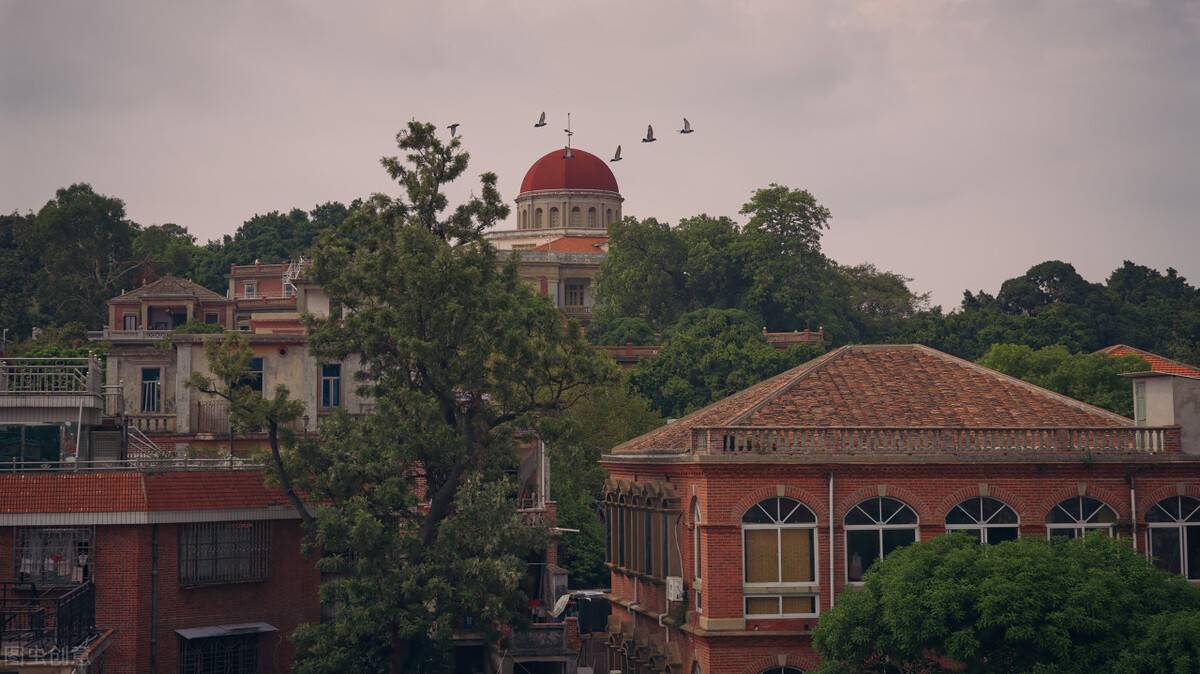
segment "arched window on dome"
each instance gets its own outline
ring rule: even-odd
[[[1057,504],[1047,516],[1047,536],[1053,538],[1079,538],[1091,531],[1104,531],[1113,536],[1117,517],[1115,512],[1100,500],[1084,495],[1067,499]]]
[[[544,222],[543,211],[541,208],[537,208],[535,212],[534,223],[535,228],[542,228]]]
[[[818,567],[816,537],[816,518],[811,510],[794,499],[778,497],[763,500],[751,507],[743,516],[744,612],[747,617],[808,617],[817,615]]]
[[[597,216],[597,209],[594,207],[589,207],[587,215],[587,227],[598,227]]]
[[[569,216],[569,223],[571,227],[581,227],[583,223],[582,220],[582,210],[577,206],[571,208]]]
[[[1190,580],[1200,580],[1200,499],[1180,495],[1167,498],[1152,506],[1146,514],[1148,551],[1156,566],[1170,572],[1183,575]]]
[[[607,209],[605,220],[606,225],[613,223],[614,219],[614,214],[612,209]]]
[[[520,212],[519,229],[528,229],[528,210],[523,210]]]
[[[1019,520],[1017,513],[1009,506],[996,499],[982,496],[968,499],[952,508],[946,517],[946,529],[974,535],[983,543],[994,544],[1018,538]]]
[[[847,579],[851,583],[861,582],[864,575],[874,562],[896,549],[915,542],[918,534],[918,517],[911,507],[896,499],[888,497],[874,497],[862,502],[850,509],[844,519]]]
[[[549,227],[551,228],[560,227],[560,215],[559,211],[557,207],[551,207],[549,211]]]

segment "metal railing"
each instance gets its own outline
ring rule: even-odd
[[[61,656],[84,644],[96,635],[95,616],[95,587],[90,581],[71,588],[41,589],[34,583],[0,582],[0,642],[4,649],[0,656],[7,660],[19,660],[27,657],[40,658],[49,652]]]
[[[104,460],[32,461],[13,459],[0,462],[0,474],[8,472],[93,472],[116,471],[158,472],[177,471],[242,470],[263,470],[264,464],[252,460],[238,457],[204,458],[169,456],[132,456],[123,460]]]
[[[158,340],[166,338],[173,331],[166,329],[144,329],[124,330],[106,329],[96,331],[87,331],[87,337],[91,340],[99,340],[120,341],[127,340],[131,341],[150,340]]]
[[[805,455],[864,454],[894,455],[903,454],[1015,452],[1081,454],[1087,453],[1100,454],[1159,454],[1178,449],[1179,431],[1178,427],[1059,427],[1022,428],[900,427],[700,427],[692,430],[692,449],[711,454],[782,454]]]
[[[100,364],[96,357],[77,358],[0,358],[0,394],[78,394],[101,395]]]

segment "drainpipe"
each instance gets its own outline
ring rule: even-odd
[[[151,549],[150,612],[149,659],[150,671],[157,672],[157,614],[158,602],[157,591],[159,570],[158,565],[159,554],[158,539],[158,524],[151,524]]]
[[[831,470],[828,474],[828,515],[829,537],[829,579],[828,583],[830,592],[829,605],[832,610],[835,604],[835,535],[834,512],[834,474]]]
[[[1136,498],[1134,478],[1134,474],[1130,473],[1127,477],[1129,485],[1130,508],[1131,516],[1131,531],[1132,547],[1135,552],[1138,550],[1136,512]]]

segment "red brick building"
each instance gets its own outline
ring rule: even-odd
[[[281,493],[265,487],[262,473],[255,469],[241,470],[195,460],[129,469],[0,473],[0,611],[6,619],[0,633],[6,648],[0,655],[0,671],[108,673],[247,671],[288,673],[294,649],[287,636],[298,624],[319,621],[318,575],[312,559],[299,553],[302,531],[298,517]]]
[[[1164,567],[1200,581],[1200,446],[1182,446],[1179,425],[1147,426],[922,346],[845,346],[613,449],[602,461],[610,476],[606,491],[613,607],[609,652],[611,669],[626,672],[701,672],[705,674],[792,674],[818,664],[809,637],[820,615],[879,558],[899,547],[956,529],[993,543],[1021,536],[1075,536],[1096,528],[1126,540]],[[1154,398],[1149,405],[1171,404]]]

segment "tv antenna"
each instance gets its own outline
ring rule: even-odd
[[[567,115],[568,119],[567,128],[563,130],[566,135],[566,145],[563,157],[565,159],[573,158],[573,153],[571,147],[571,137],[573,136],[573,132],[571,128],[571,114],[569,111]]]

